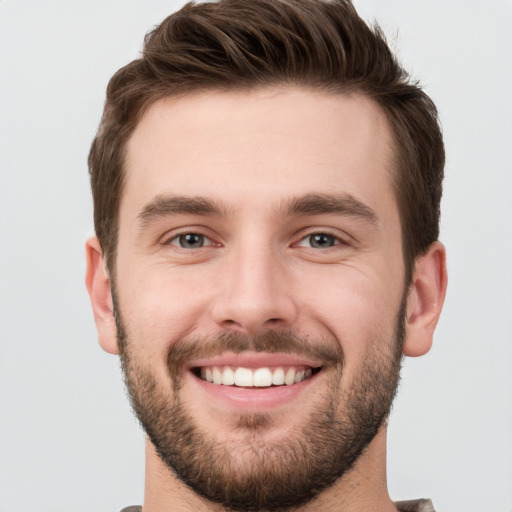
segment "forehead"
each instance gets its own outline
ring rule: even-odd
[[[205,92],[178,98],[170,97],[155,102],[143,116],[127,144],[125,186],[121,203],[121,221],[123,209],[140,209],[158,194],[206,196],[226,202],[235,210],[249,205],[263,206],[305,193],[347,193],[368,203],[372,207],[383,200],[394,203],[391,172],[393,151],[389,127],[384,114],[374,102],[362,95],[330,94],[290,88],[278,88],[244,92]]]

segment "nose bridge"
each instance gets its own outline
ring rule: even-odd
[[[232,250],[225,263],[222,282],[214,307],[214,321],[223,327],[251,333],[257,333],[273,327],[282,327],[289,326],[295,319],[297,310],[290,289],[290,283],[286,284],[286,268],[278,250],[267,240],[244,244]]]

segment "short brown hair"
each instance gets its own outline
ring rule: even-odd
[[[103,117],[89,155],[89,166],[94,204],[95,229],[112,276],[115,270],[119,207],[123,186],[123,167],[126,143],[147,107],[162,97],[207,90],[236,91],[289,84],[337,94],[351,92],[359,92],[373,99],[384,111],[390,124],[395,144],[395,191],[401,219],[404,259],[409,283],[415,258],[424,253],[438,237],[444,161],[444,148],[435,106],[431,100],[398,64],[378,27],[370,29],[357,13],[349,0],[223,0],[213,3],[189,3],[165,20],[146,36],[142,56],[118,71],[109,82]]]

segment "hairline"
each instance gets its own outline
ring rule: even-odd
[[[121,143],[120,151],[121,155],[120,176],[121,180],[115,218],[113,218],[114,225],[112,250],[110,255],[104,255],[107,259],[106,263],[111,281],[115,281],[120,220],[120,213],[127,172],[127,155],[128,145],[141,121],[149,109],[160,101],[171,99],[177,101],[187,98],[210,93],[218,93],[246,95],[260,91],[269,90],[291,90],[306,91],[334,96],[341,95],[350,95],[363,97],[373,103],[384,117],[388,130],[388,151],[386,165],[390,178],[390,183],[399,217],[401,233],[401,248],[402,258],[405,268],[405,277],[406,285],[410,284],[414,262],[421,254],[417,254],[414,259],[409,258],[407,252],[405,226],[402,210],[400,206],[400,182],[402,178],[401,157],[396,130],[390,115],[384,105],[376,99],[375,95],[366,91],[356,83],[348,82],[336,84],[328,83],[324,84],[293,80],[282,80],[274,83],[254,83],[218,85],[194,85],[186,90],[168,91],[148,97],[132,120],[128,134]]]

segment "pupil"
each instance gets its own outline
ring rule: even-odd
[[[316,234],[311,237],[311,245],[318,248],[321,247],[330,247],[334,245],[334,240],[332,236],[325,234]]]
[[[202,247],[203,245],[203,236],[198,234],[190,233],[192,234],[188,234],[180,236],[180,244],[182,247],[189,248],[195,248]]]

